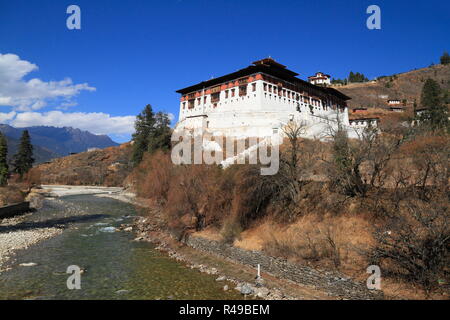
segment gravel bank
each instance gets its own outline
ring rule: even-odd
[[[7,270],[5,263],[10,260],[16,250],[25,249],[41,241],[57,235],[63,232],[64,226],[60,225],[46,225],[46,221],[39,221],[39,219],[31,219],[36,221],[31,221],[30,218],[39,217],[39,214],[44,211],[49,207],[56,208],[61,211],[61,218],[72,214],[83,215],[83,210],[79,208],[70,207],[65,203],[57,199],[52,199],[46,198],[44,207],[36,212],[16,217],[0,220],[0,272]],[[99,196],[106,196],[128,202],[132,202],[133,194],[122,193],[123,188],[87,186],[71,186],[43,185],[41,193],[51,197],[58,197],[72,195],[91,194]]]
[[[88,194],[97,195],[102,194],[111,195],[120,193],[124,189],[119,187],[111,187],[89,186],[79,186],[57,185],[41,185],[42,189],[50,196],[58,197],[74,195],[84,195]]]
[[[16,250],[25,249],[38,242],[49,238],[61,233],[61,229],[53,227],[30,229],[20,229],[20,225],[32,214],[28,214],[23,216],[0,220],[0,272],[7,270],[9,269],[3,266],[10,259]]]
[[[35,244],[41,241],[58,235],[85,216],[89,215],[89,211],[84,208],[66,202],[56,198],[45,198],[42,208],[33,213],[6,219],[0,220],[0,272],[8,270],[7,262],[13,257],[15,251],[22,249],[26,249]],[[70,194],[91,194],[94,190],[90,188],[80,188],[70,189]],[[61,189],[59,196],[68,195],[67,189]],[[100,190],[107,193],[112,190]],[[95,188],[96,193],[99,188]]]

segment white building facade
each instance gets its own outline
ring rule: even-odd
[[[349,136],[357,136],[351,132],[355,126],[349,124],[348,111],[346,101],[351,99],[333,88],[316,86],[296,77],[298,74],[269,58],[268,58],[254,62],[251,66],[233,73],[197,84],[177,91],[181,94],[179,120],[175,130],[196,130],[200,129],[215,135],[229,136],[238,138],[253,137],[267,137],[276,134],[282,135],[283,127],[293,121],[301,123],[305,126],[304,136],[312,138],[324,138],[329,131],[330,126],[337,128],[338,119],[342,126],[349,128]]]
[[[325,74],[321,72],[318,72],[313,76],[308,77],[309,82],[315,85],[330,85],[331,83],[331,76],[327,74]]]

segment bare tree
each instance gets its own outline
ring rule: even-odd
[[[369,255],[373,263],[379,264],[385,262],[385,268],[392,274],[418,283],[428,292],[433,288],[437,286],[437,282],[440,277],[448,278],[449,274],[445,270],[450,262],[449,248],[450,244],[450,216],[448,202],[436,200],[433,204],[414,199],[402,201],[399,212],[392,214],[389,222],[384,227],[377,230],[374,235],[377,243],[372,249]]]

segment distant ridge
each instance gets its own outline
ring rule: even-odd
[[[77,153],[85,151],[90,148],[105,148],[119,145],[106,135],[96,135],[86,131],[70,127],[63,127],[61,128],[49,126],[37,126],[20,128],[16,128],[6,124],[0,124],[0,130],[7,138],[9,149],[9,155],[11,156],[16,152],[18,143],[23,130],[28,130],[31,137],[31,141],[35,148],[35,154],[36,162],[40,163],[48,161],[54,158],[66,156],[72,153]]]

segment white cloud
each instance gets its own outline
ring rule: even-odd
[[[71,107],[77,106],[79,104],[76,102],[72,101],[68,101],[66,102],[65,102],[61,104],[57,107],[56,108],[56,109],[63,110],[67,110]]]
[[[11,120],[16,116],[16,112],[12,111],[8,113],[0,113],[0,124],[5,123]]]
[[[114,116],[104,113],[92,113],[76,112],[68,113],[60,111],[51,111],[43,113],[33,112],[23,112],[16,115],[9,122],[12,126],[19,127],[38,126],[42,125],[60,127],[73,127],[89,131],[95,134],[114,134],[118,135],[123,134],[130,134],[134,132],[134,126],[135,116]],[[2,118],[2,113],[0,113],[0,121]]]
[[[50,81],[46,82],[40,79],[36,78],[28,80],[22,79],[29,73],[38,69],[37,65],[31,63],[25,60],[21,60],[20,57],[14,54],[0,54],[0,106],[8,106],[17,111],[29,111],[41,109],[50,101],[62,102],[63,105],[72,103],[71,98],[76,97],[82,90],[91,91],[95,91],[95,87],[90,87],[87,83],[79,84],[74,84],[69,77],[59,81]]]
[[[16,54],[0,54],[0,108],[7,107],[0,114],[0,123],[6,123],[15,127],[42,126],[71,127],[89,131],[95,134],[106,134],[117,137],[121,140],[127,140],[134,131],[135,116],[113,116],[109,114],[100,112],[68,112],[67,110],[78,105],[75,98],[83,91],[93,91],[97,90],[86,83],[74,84],[69,77],[59,81],[44,81],[40,79],[26,77],[32,72],[38,70],[38,66],[28,61],[22,59]],[[174,121],[175,117],[173,113],[168,113],[169,120]],[[48,108],[42,113],[44,107]]]

